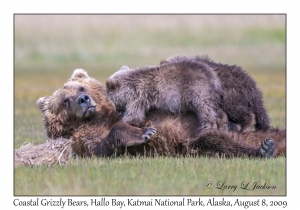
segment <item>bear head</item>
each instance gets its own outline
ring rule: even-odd
[[[105,92],[103,85],[97,80],[92,78],[82,69],[76,69],[73,73],[68,82],[64,84],[63,88],[57,90],[50,96],[41,97],[37,100],[37,104],[44,117],[44,124],[48,137],[53,139],[61,137],[68,138],[71,136],[73,131],[82,124],[90,121],[96,118],[106,116],[115,111],[114,105],[112,103],[108,98]]]
[[[113,101],[116,106],[117,111],[125,111],[127,103],[128,97],[131,98],[132,96],[132,92],[135,88],[126,81],[130,81],[131,76],[130,73],[135,69],[131,69],[127,66],[122,66],[119,70],[109,77],[106,81],[106,92],[109,98]]]

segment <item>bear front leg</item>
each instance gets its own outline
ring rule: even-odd
[[[123,153],[124,149],[127,147],[143,144],[149,141],[152,136],[156,133],[156,129],[151,127],[146,127],[142,129],[130,125],[122,122],[118,122],[112,129],[106,138],[101,141],[97,146],[95,150],[95,155],[100,156],[110,156],[114,154],[119,154]]]
[[[197,116],[200,126],[199,131],[217,128],[217,117],[218,115],[216,109],[214,105],[209,103],[209,102],[204,101],[201,103],[193,105],[196,107],[195,113],[196,111]]]
[[[137,127],[140,127],[141,123],[144,121],[145,117],[145,108],[141,106],[142,105],[135,103],[137,104],[133,104],[126,106],[126,110],[122,119],[122,122],[124,122]]]

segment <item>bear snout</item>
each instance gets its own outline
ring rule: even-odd
[[[88,117],[93,116],[96,110],[96,104],[94,100],[89,96],[87,94],[83,94],[78,97],[77,101],[79,105],[77,112],[76,110],[76,115],[81,118],[82,117]]]
[[[78,97],[78,104],[81,106],[90,106],[91,104],[91,99],[88,95],[84,94],[82,94],[82,95]]]

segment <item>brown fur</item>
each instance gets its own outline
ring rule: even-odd
[[[272,130],[265,132],[255,132],[244,135],[216,129],[210,129],[199,134],[197,130],[199,123],[195,114],[190,112],[188,113],[175,115],[165,111],[159,110],[152,110],[147,116],[141,127],[148,126],[143,129],[134,127],[120,121],[121,119],[119,115],[105,93],[101,84],[96,80],[90,77],[83,71],[76,70],[69,81],[65,84],[63,89],[59,89],[52,96],[40,98],[37,103],[44,115],[45,126],[49,137],[57,138],[61,136],[72,139],[73,143],[72,147],[75,153],[81,156],[109,156],[114,154],[121,155],[126,151],[131,155],[141,154],[152,155],[183,155],[192,154],[213,156],[217,153],[227,156],[240,156],[259,157],[262,155],[261,150],[262,141],[272,135],[275,142],[276,149],[279,150],[278,145],[281,145],[283,151],[285,151],[285,138],[276,131]],[[78,98],[82,97],[82,94],[87,95],[96,103],[96,110],[87,117],[78,117],[77,108],[68,109],[64,107],[65,96],[69,97],[70,107],[74,106],[78,106]],[[149,127],[154,127],[158,130],[155,135],[152,129],[149,132]],[[55,110],[51,107],[59,107]]]
[[[187,60],[192,60],[195,62],[204,63],[212,68],[215,72],[220,83],[223,94],[221,105],[222,111],[223,109],[232,125],[233,126],[237,124],[241,127],[241,132],[244,133],[252,129],[254,125],[256,130],[268,130],[270,127],[269,122],[269,118],[267,114],[266,110],[263,104],[263,99],[261,91],[258,88],[255,81],[241,68],[235,65],[231,66],[226,64],[216,63],[207,57],[205,56],[186,57],[184,56],[175,56],[167,59],[168,60],[161,61],[161,66],[162,66],[184,62]]]
[[[216,74],[210,66],[203,62],[199,62],[192,59],[184,59],[186,60],[157,67],[147,67],[132,69],[123,67],[109,78],[106,82],[107,94],[116,106],[118,110],[124,110],[124,116],[122,121],[139,127],[145,119],[148,112],[152,109],[158,109],[168,111],[175,114],[185,113],[191,111],[197,115],[199,123],[199,130],[214,128],[218,127],[217,119],[222,117],[219,116],[220,104],[222,97],[222,92],[220,88],[220,83]]]
[[[77,70],[65,85],[63,89],[59,89],[54,92],[52,96],[43,97],[38,100],[37,104],[44,115],[44,123],[48,137],[53,138],[60,138],[58,137],[70,138],[74,141],[72,147],[75,153],[81,156],[90,156],[96,153],[100,155],[111,155],[119,149],[127,146],[141,144],[148,140],[156,131],[150,128],[141,129],[131,126],[120,121],[120,116],[115,110],[113,105],[107,97],[103,88],[97,80],[86,76],[83,70]],[[79,103],[82,96],[87,97],[91,100],[90,105],[82,107]],[[113,135],[117,136],[116,141],[109,137]],[[89,107],[93,107],[96,102],[96,108],[90,110]],[[88,113],[87,117],[82,113]],[[89,96],[90,94],[93,98]]]

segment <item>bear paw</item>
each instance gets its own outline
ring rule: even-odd
[[[266,158],[272,158],[274,153],[275,147],[274,141],[271,139],[266,139],[262,142],[261,147],[259,151],[261,157]]]
[[[142,137],[144,141],[145,142],[149,141],[151,137],[152,136],[156,133],[156,129],[151,127],[146,127],[145,129],[144,127],[144,132],[142,136]]]

